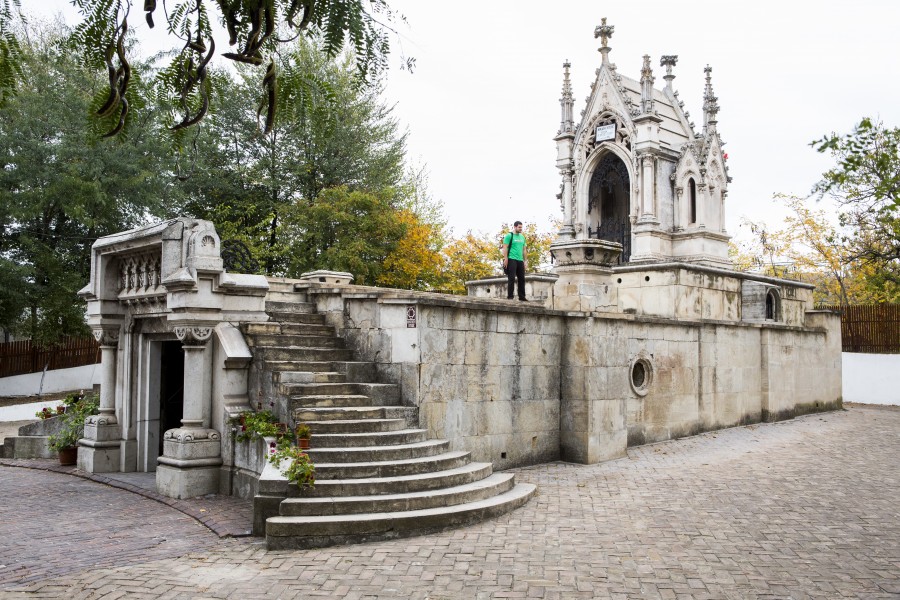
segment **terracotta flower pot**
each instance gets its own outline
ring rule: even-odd
[[[298,441],[298,447],[301,449],[309,449],[310,442],[310,438],[298,438],[297,443]]]
[[[58,456],[60,465],[73,465],[77,464],[77,446],[75,447],[63,448],[58,451]]]

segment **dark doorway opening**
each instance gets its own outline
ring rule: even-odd
[[[627,168],[620,158],[609,152],[600,161],[592,175],[589,190],[588,217],[588,236],[621,244],[624,249],[618,260],[619,264],[628,262],[630,258],[631,227],[630,216],[630,181]]]
[[[160,420],[159,455],[163,456],[163,444],[164,432],[181,426],[183,415],[184,352],[180,341],[164,341],[162,345],[162,350],[160,363]]]

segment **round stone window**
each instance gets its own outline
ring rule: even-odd
[[[644,357],[640,357],[633,361],[630,371],[630,383],[633,390],[638,395],[643,396],[647,394],[652,380],[652,366],[649,360]]]

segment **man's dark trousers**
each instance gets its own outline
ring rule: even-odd
[[[525,300],[525,265],[524,261],[513,259],[508,259],[507,273],[508,281],[508,299],[513,299],[513,295],[515,280],[518,279],[518,296],[520,300]]]

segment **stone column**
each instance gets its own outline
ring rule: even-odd
[[[221,457],[221,438],[218,431],[204,427],[203,415],[204,409],[210,400],[205,394],[205,382],[210,379],[209,364],[205,355],[214,329],[207,325],[179,325],[174,328],[175,334],[181,342],[185,353],[184,366],[183,409],[182,427],[164,432],[164,453],[159,459],[156,478],[158,492],[173,498],[189,498],[218,492]]]
[[[116,324],[99,326],[94,329],[94,336],[100,344],[101,352],[101,381],[99,414],[88,417],[85,422],[84,437],[79,441],[78,460],[78,468],[86,472],[96,473],[105,472],[118,472],[120,468],[121,440],[121,428],[117,420],[115,401],[117,373],[117,357],[120,332],[120,326]]]

